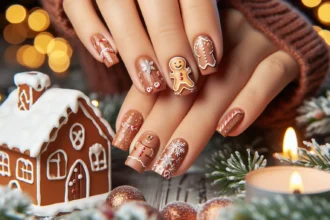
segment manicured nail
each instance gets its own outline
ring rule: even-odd
[[[207,69],[211,69],[207,71],[210,73],[215,72],[217,68],[216,67],[217,63],[214,54],[214,48],[212,40],[207,36],[203,35],[196,37],[194,44],[194,55],[196,56],[198,63],[199,68],[203,71],[200,72],[206,72]]]
[[[101,58],[107,67],[109,68],[114,65],[120,62],[119,61],[119,60],[116,54],[116,53],[111,46],[108,40],[100,34],[94,34],[91,39],[93,45],[99,54]]]
[[[119,130],[115,136],[113,142],[112,141],[113,146],[114,146],[124,151],[128,150],[132,141],[136,135],[143,123],[143,117],[138,111],[132,110],[128,112],[127,112],[124,117],[122,121],[121,126]]]
[[[223,135],[225,137],[229,135],[239,124],[243,119],[245,114],[243,110],[239,109],[232,109],[220,123],[218,126],[217,131]]]
[[[186,155],[188,150],[188,144],[184,139],[178,138],[179,139],[174,139],[165,149],[153,167],[152,170],[157,173],[168,179],[172,176],[173,172],[179,167],[182,161]]]
[[[137,61],[136,63],[136,67],[138,71],[138,76],[146,92],[146,93],[150,94],[152,93],[161,91],[165,89],[166,87],[165,81],[157,67],[152,59],[148,57],[140,57]]]
[[[169,62],[169,66],[171,70],[170,75],[171,80],[172,78],[173,88],[175,95],[186,95],[191,93],[195,91],[196,89],[193,75],[191,69],[188,65],[184,57],[173,57]]]
[[[151,132],[145,132],[145,133],[141,135],[139,139],[135,145],[132,151],[128,157],[125,163],[128,167],[129,166],[137,171],[137,172],[142,173],[152,160],[155,156],[158,150],[160,143],[160,141],[158,137],[155,133]]]

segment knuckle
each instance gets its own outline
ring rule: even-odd
[[[261,71],[270,72],[273,74],[275,74],[281,76],[287,73],[287,69],[288,69],[285,63],[279,59],[275,58],[269,58],[265,60],[260,64]]]
[[[179,29],[176,25],[168,24],[167,25],[163,25],[159,27],[159,28],[155,34],[156,38],[159,39],[167,39],[174,36],[174,37],[177,36],[178,31],[179,33]]]

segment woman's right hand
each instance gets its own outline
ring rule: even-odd
[[[79,38],[94,58],[110,67],[119,62],[116,52],[119,52],[137,90],[143,93],[152,94],[164,90],[167,84],[173,90],[175,95],[188,95],[196,90],[199,84],[200,73],[204,75],[217,72],[217,67],[222,57],[222,36],[219,15],[216,0],[140,0],[136,2],[131,0],[97,0],[95,5],[91,0],[63,0],[63,7],[73,26]],[[100,11],[107,27],[103,23],[97,12]]]

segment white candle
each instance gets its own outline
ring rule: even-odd
[[[330,198],[330,174],[326,172],[311,168],[300,167],[286,166],[280,166],[276,167],[270,167],[250,172],[246,177],[246,199],[250,200],[254,197],[270,197],[276,195],[274,194],[290,195],[294,194],[294,191],[297,190],[303,195],[318,196]],[[295,172],[299,175],[298,179],[293,180],[292,178],[298,178],[293,176]],[[299,181],[301,182],[299,185]]]

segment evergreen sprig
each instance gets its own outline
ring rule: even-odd
[[[304,101],[303,105],[300,107],[298,109],[299,116],[296,118],[297,124],[306,128],[305,133],[306,137],[311,137],[317,135],[325,135],[330,133],[330,91],[327,91],[326,95],[314,98]]]
[[[206,175],[206,177],[213,180],[213,185],[219,185],[220,190],[219,193],[221,195],[235,195],[239,197],[244,197],[245,193],[245,176],[250,172],[262,168],[266,167],[267,161],[262,154],[261,157],[257,151],[253,152],[249,149],[239,150],[231,150],[237,148],[234,146],[226,145],[223,149],[218,151],[213,154],[211,160],[207,166],[212,171]]]
[[[235,205],[226,209],[221,209],[219,219],[234,220],[238,219],[247,220],[284,220],[288,219],[301,220],[313,220],[317,219],[324,220],[330,220],[330,202],[324,199],[320,198],[313,198],[305,196],[299,198],[294,196],[284,197],[277,195],[275,197],[269,198],[261,198],[251,201],[253,202],[236,201]]]
[[[303,142],[307,147],[313,149],[310,151],[306,150],[308,149],[302,148],[298,148],[299,158],[298,160],[294,160],[287,158],[280,156],[282,155],[276,154],[277,159],[278,159],[282,162],[297,166],[302,166],[306,167],[315,168],[326,171],[330,172],[330,144],[323,145],[319,145],[313,138],[311,142],[305,141]]]
[[[0,187],[0,219],[3,220],[17,220],[24,219],[28,217],[28,209],[31,204],[31,202],[29,198],[19,190],[15,189],[14,190],[10,189],[7,187]]]

